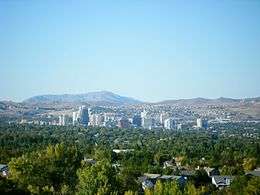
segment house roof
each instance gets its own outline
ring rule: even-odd
[[[213,176],[211,177],[215,180],[216,184],[222,184],[226,185],[227,184],[227,180],[228,180],[232,181],[234,178],[234,176]]]
[[[162,175],[158,174],[154,174],[144,173],[144,177],[145,176],[150,179],[156,179],[160,177]]]
[[[183,170],[181,172],[180,170],[180,175],[187,176],[191,176],[195,175],[195,171]]]
[[[253,171],[247,172],[246,175],[251,175],[255,176],[260,177],[260,170],[255,171],[257,170],[255,170]]]
[[[149,188],[153,188],[154,184],[150,181],[148,180],[146,180],[142,182],[142,185],[144,189]]]
[[[181,178],[186,178],[182,176],[178,176],[174,175],[173,174],[172,179],[177,180]]]
[[[173,179],[173,176],[171,175],[163,175],[159,178],[161,179],[170,180],[168,179]]]
[[[5,164],[0,164],[0,170],[2,170],[2,169],[7,167],[7,165]]]

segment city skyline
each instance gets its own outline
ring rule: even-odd
[[[174,1],[157,2],[153,1],[110,2],[104,1],[88,1],[66,2],[61,3],[48,1],[41,2],[25,1],[0,1],[0,65],[1,69],[0,100],[10,100],[19,102],[32,96],[46,94],[76,94],[103,90],[149,102],[155,102],[170,99],[181,99],[201,97],[206,98],[216,98],[220,97],[237,98],[256,97],[260,96],[259,76],[260,70],[260,57],[258,53],[260,49],[260,2],[254,1],[232,1],[220,2],[190,1],[186,2]]]

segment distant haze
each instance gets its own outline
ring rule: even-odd
[[[142,0],[122,1],[32,1],[0,1],[0,100],[22,101],[33,96],[45,94],[78,94],[106,90],[128,97],[144,101],[154,102],[163,100],[201,97],[206,98],[214,98],[223,97],[236,98],[255,97],[260,96],[260,1],[174,1],[170,0],[160,1]]]
[[[73,94],[51,95],[40,95],[29,98],[23,101],[23,103],[30,104],[34,104],[36,105],[41,104],[64,103],[93,103],[95,102],[99,104],[105,103],[117,105],[130,105],[146,103],[172,104],[189,105],[198,105],[215,104],[213,105],[222,104],[229,104],[243,102],[260,102],[260,97],[240,99],[225,98],[223,97],[215,99],[197,98],[189,99],[167,100],[156,102],[143,102],[145,101],[135,99],[131,97],[122,96],[108,91],[98,91],[96,92],[91,92],[83,94]]]

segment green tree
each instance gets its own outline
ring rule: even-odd
[[[260,193],[260,178],[258,177],[254,177],[250,180],[249,180],[248,184],[245,190],[247,194],[254,195],[259,195]]]
[[[78,171],[79,183],[77,189],[78,189],[77,194],[87,195],[98,194],[109,194],[117,190],[117,186],[116,173],[109,160],[105,159],[101,160],[103,161],[99,161],[94,165],[85,166]]]
[[[255,158],[245,158],[243,162],[243,167],[245,171],[249,171],[255,169],[257,164],[257,159]]]
[[[58,145],[48,147],[44,150],[38,152],[34,152],[23,155],[21,157],[14,159],[9,163],[10,173],[11,173],[10,178],[12,180],[24,189],[28,189],[31,193],[36,194],[40,194],[44,192],[56,193],[60,192],[64,190],[64,186],[68,186],[73,192],[75,186],[77,182],[77,178],[76,171],[80,165],[81,157],[76,148],[74,147],[67,147],[63,144],[56,144]]]

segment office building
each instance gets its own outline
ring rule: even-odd
[[[91,114],[89,117],[89,124],[92,126],[103,126],[104,120],[104,116],[101,114]]]
[[[165,119],[164,122],[164,128],[168,130],[174,129],[175,127],[175,121],[171,118],[167,118],[169,119]]]
[[[74,111],[76,112],[73,112],[72,116],[73,114],[72,119],[72,121],[73,125],[77,125],[79,121],[78,118],[79,118],[78,111]]]
[[[152,129],[153,125],[153,119],[149,117],[146,117],[142,118],[142,127],[145,129]]]
[[[59,123],[57,123],[61,126],[65,126],[69,124],[69,116],[68,116],[64,114],[62,115],[60,115],[59,118]]]
[[[164,112],[160,114],[160,124],[163,125],[164,125],[164,121],[168,118],[169,118],[169,114],[165,112]]]
[[[207,129],[208,127],[208,123],[207,119],[198,118],[197,121],[197,128],[202,128]]]
[[[121,128],[129,128],[130,127],[130,123],[128,119],[123,117],[124,118],[121,118],[118,122],[118,127]]]
[[[133,119],[132,120],[132,124],[136,127],[141,127],[142,123],[142,119],[140,115],[134,115]]]

